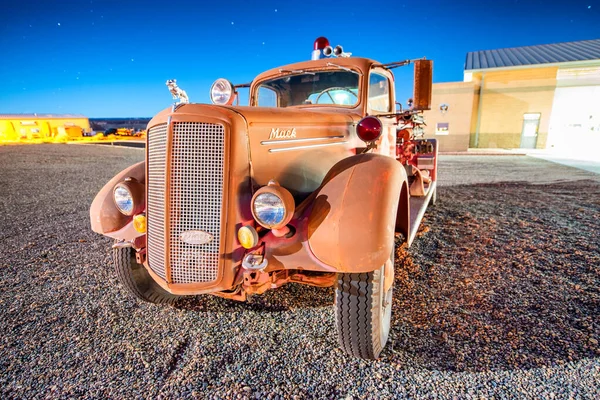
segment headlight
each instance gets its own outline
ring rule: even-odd
[[[270,229],[279,229],[285,226],[292,218],[295,207],[294,200],[290,192],[280,186],[275,182],[270,182],[268,186],[263,187],[256,192],[252,200],[252,213],[257,222],[264,227]]]
[[[115,204],[121,213],[127,215],[131,215],[133,211],[134,206],[133,197],[131,193],[127,187],[122,184],[118,184],[114,190],[114,200]]]
[[[118,183],[113,190],[113,199],[116,206],[122,214],[130,216],[143,210],[145,193],[144,185],[131,178],[127,178],[122,182]]]
[[[221,78],[215,81],[211,87],[210,93],[210,97],[213,104],[222,105],[229,105],[233,103],[235,91],[232,83],[225,79]]]
[[[257,196],[254,202],[253,207],[254,214],[257,218],[258,222],[268,227],[278,225],[283,221],[285,214],[285,208],[282,200],[277,196],[271,193],[264,193]]]

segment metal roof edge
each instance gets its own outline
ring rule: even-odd
[[[505,71],[509,70],[526,69],[534,68],[557,67],[572,67],[583,66],[596,65],[600,66],[600,59],[596,59],[590,60],[574,61],[553,63],[533,64],[529,64],[513,66],[501,67],[486,68],[470,69],[464,69],[463,73],[486,72]]]

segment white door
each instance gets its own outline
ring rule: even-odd
[[[522,133],[521,139],[520,148],[531,149],[535,149],[537,144],[537,139],[541,113],[526,113],[523,118],[523,122]]]
[[[549,125],[547,148],[566,156],[575,155],[579,158],[597,158],[600,153],[600,68],[579,68],[559,70],[557,77],[557,82]]]

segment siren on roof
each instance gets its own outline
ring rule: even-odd
[[[337,57],[350,57],[352,53],[344,53],[342,46],[338,45],[334,48],[331,47],[327,38],[323,37],[320,37],[315,40],[311,59],[316,60],[324,58]]]
[[[324,55],[323,52],[326,47],[330,47],[328,39],[324,37],[318,37],[314,42],[314,48],[312,52],[312,55],[311,59],[313,60],[317,60],[323,58]]]

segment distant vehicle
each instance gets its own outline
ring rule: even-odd
[[[122,128],[109,128],[111,129],[107,129],[104,133],[104,136],[114,135],[119,136],[133,136],[134,134],[134,129]]]
[[[324,37],[315,42],[313,60],[279,67],[260,74],[251,84],[236,85],[219,78],[211,88],[212,105],[179,102],[159,113],[148,124],[146,159],[117,174],[95,197],[90,212],[92,230],[114,239],[114,264],[117,278],[134,296],[153,303],[171,303],[182,295],[212,294],[240,301],[291,282],[322,287],[334,286],[337,328],[340,346],[351,355],[375,360],[385,345],[390,331],[394,274],[395,232],[411,245],[427,206],[436,200],[438,143],[433,139],[421,139],[424,123],[421,112],[431,107],[432,61],[422,59],[383,64],[367,58],[350,57],[338,46],[333,50]],[[407,109],[397,109],[392,68],[415,64],[414,101]],[[234,106],[238,87],[250,87],[249,106]]]

